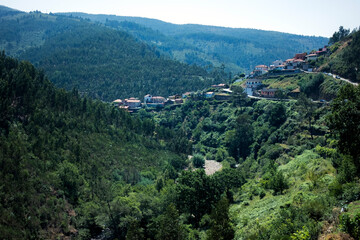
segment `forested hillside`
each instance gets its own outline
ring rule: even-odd
[[[232,187],[227,195],[231,202],[230,215],[235,227],[235,239],[351,239],[346,232],[356,239],[360,236],[357,229],[360,213],[358,208],[360,197],[359,166],[359,99],[358,94],[360,89],[347,84],[341,90],[331,106],[312,102],[308,97],[313,96],[313,92],[309,92],[292,101],[250,100],[243,97],[241,89],[234,88],[235,93],[231,102],[194,98],[175,110],[157,113],[155,119],[160,125],[183,130],[194,145],[193,152],[197,158],[204,158],[221,162],[223,167],[222,172],[235,168],[236,175],[242,179],[241,184]],[[311,90],[319,92],[322,87],[318,85]],[[313,79],[320,78],[318,73]],[[344,212],[339,211],[342,207]]]
[[[56,86],[70,90],[75,87],[83,94],[109,101],[117,98],[136,97],[142,97],[148,93],[167,96],[172,94],[201,89],[212,84],[223,81],[224,75],[221,69],[215,69],[210,73],[202,68],[181,63],[162,56],[155,50],[143,43],[138,42],[130,35],[122,31],[116,31],[84,20],[70,19],[66,17],[43,14],[38,12],[29,13],[17,12],[2,7],[0,10],[1,14],[0,39],[0,47],[10,54],[30,61],[45,71]]]
[[[199,97],[193,97],[177,108],[152,113],[141,110],[137,116],[132,116],[107,104],[81,97],[75,90],[68,92],[55,89],[42,72],[35,69],[30,63],[17,61],[7,57],[2,53],[0,59],[1,126],[0,145],[1,184],[0,199],[0,234],[4,239],[45,238],[62,238],[87,239],[91,238],[120,239],[286,239],[301,237],[314,240],[320,237],[358,237],[360,188],[359,179],[359,89],[349,85],[343,87],[331,106],[314,103],[302,95],[297,101],[279,102],[268,100],[248,100],[242,93],[241,87],[233,87],[234,94],[231,102],[220,102]],[[223,169],[210,176],[203,171],[204,158],[221,162]],[[186,155],[194,154],[191,164]]]
[[[328,39],[323,37],[314,37],[297,35],[277,32],[252,29],[228,28],[190,24],[180,25],[168,23],[159,20],[133,17],[128,17],[109,15],[96,15],[81,13],[64,13],[65,15],[84,18],[99,22],[116,29],[124,30],[134,35],[138,38],[156,47],[174,58],[190,64],[194,63],[203,66],[213,65],[218,67],[225,63],[226,70],[236,73],[245,71],[250,73],[256,65],[264,64],[268,65],[277,59],[285,60],[293,56],[295,53],[309,51],[322,47],[327,44]]]
[[[156,179],[163,175],[165,179],[177,177],[177,172],[185,163],[185,154],[189,153],[189,143],[177,133],[154,125],[149,119],[141,120],[101,102],[79,97],[78,92],[67,92],[55,89],[52,83],[44,76],[43,72],[36,70],[29,62],[19,62],[0,53],[0,167],[0,234],[2,239],[48,239],[68,236],[86,239],[96,236],[105,228],[111,228],[110,235],[116,235],[118,239],[123,239],[132,222],[146,226],[152,217],[157,217],[169,203],[155,198],[161,194],[154,188]]]
[[[223,43],[225,34],[229,44],[253,44],[249,39],[239,40],[236,30],[207,27],[209,32],[195,33],[190,31],[200,30],[204,26],[185,25],[178,29],[169,24],[151,20],[158,28],[154,30],[131,22],[115,22],[116,16],[101,23],[93,23],[89,20],[37,12],[27,13],[0,7],[0,46],[13,55],[34,62],[39,68],[27,61],[18,60],[0,51],[0,239],[75,239],[130,240],[152,239],[203,240],[258,239],[265,240],[360,239],[360,87],[321,73],[306,73],[262,76],[264,87],[277,88],[282,95],[279,99],[247,97],[241,86],[243,81],[225,74],[224,67],[214,68],[210,71],[171,60],[152,47],[135,39],[132,34],[140,38],[162,38],[164,42],[184,37],[183,48],[203,51],[189,40],[209,46],[206,42]],[[331,47],[333,55],[318,58],[314,64],[335,72],[342,70],[345,76],[358,78],[358,31],[336,39]],[[144,108],[132,114],[103,101],[120,97],[141,96],[147,93],[165,95],[203,88],[189,95],[179,103],[156,109]],[[231,83],[229,89],[220,89],[210,84],[226,80]],[[210,162],[219,166],[213,173],[206,172]],[[285,93],[300,89],[300,93],[288,97]],[[208,97],[204,92],[216,91],[215,97]],[[176,43],[171,48],[161,50],[171,55]],[[118,29],[132,30],[130,34]],[[214,98],[219,95],[227,98]]]
[[[334,41],[330,49],[332,53],[330,56],[324,58],[318,59],[318,63],[321,71],[325,71],[340,75],[340,76],[350,80],[354,82],[360,82],[360,30],[354,31],[350,34],[350,30],[346,30],[340,26],[339,32],[335,32],[333,38],[330,39]],[[341,35],[337,37],[337,35]]]

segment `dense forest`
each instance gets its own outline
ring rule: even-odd
[[[5,56],[3,52],[0,57],[0,96],[1,100],[0,139],[1,190],[0,199],[0,234],[2,239],[47,239],[64,236],[75,236],[86,239],[98,235],[105,227],[109,227],[113,234],[125,235],[131,221],[144,221],[140,224],[149,224],[150,218],[159,216],[162,212],[161,206],[167,206],[165,199],[157,199],[152,196],[161,196],[153,184],[163,172],[165,180],[175,177],[177,173],[173,166],[180,168],[186,162],[184,154],[189,152],[187,140],[169,130],[155,126],[153,122],[132,117],[127,113],[100,102],[80,97],[76,90],[69,92],[55,89],[52,83],[45,77],[43,72],[36,70],[29,62],[19,62]],[[122,221],[126,218],[129,225]]]
[[[128,32],[149,44],[155,46],[161,51],[178,60],[191,64],[195,64],[206,67],[214,66],[219,67],[225,63],[226,70],[235,73],[252,71],[256,65],[264,64],[268,65],[278,58],[284,60],[293,57],[294,53],[311,51],[327,44],[328,39],[323,37],[305,36],[263,30],[219,27],[190,24],[181,25],[173,24],[154,19],[108,15],[95,15],[83,13],[63,13],[64,15],[92,20],[106,25],[110,27]]]
[[[91,23],[85,20],[71,19],[66,17],[49,15],[37,12],[27,13],[11,11],[1,7],[0,46],[10,54],[28,60],[43,69],[56,86],[70,90],[75,87],[83,94],[89,96],[108,101],[118,98],[135,97],[142,97],[148,93],[165,96],[203,88],[212,84],[222,82],[226,76],[222,69],[213,69],[209,72],[202,68],[181,63],[162,56],[159,52],[145,44],[137,41],[130,35],[122,31],[116,31],[100,25]]]
[[[360,213],[357,206],[360,200],[359,169],[359,111],[360,104],[358,95],[360,88],[355,88],[350,85],[345,85],[332,105],[316,103],[308,99],[314,94],[302,95],[296,100],[279,102],[264,100],[248,100],[239,91],[230,102],[194,98],[175,110],[163,111],[154,116],[156,122],[163,126],[182,130],[193,143],[193,154],[199,158],[214,160],[222,163],[223,171],[235,170],[243,183],[229,190],[228,198],[231,202],[230,214],[236,230],[234,239],[319,239],[332,239],[348,239],[343,231],[348,233],[356,239],[360,236],[358,230]],[[341,207],[345,212],[341,213]]]
[[[347,84],[342,88],[331,106],[313,103],[304,94],[297,101],[277,102],[266,100],[248,100],[242,93],[241,89],[235,86],[233,100],[226,102],[193,97],[177,108],[152,113],[143,110],[134,116],[101,102],[80,97],[76,90],[71,91],[57,90],[44,74],[27,62],[19,62],[2,54],[0,59],[1,125],[0,158],[1,162],[0,229],[1,236],[6,239],[67,237],[77,239],[101,238],[109,239],[316,239],[320,235],[329,234],[323,228],[330,225],[337,230],[330,234],[358,237],[359,216],[357,206],[360,194],[358,174],[359,170],[359,89]],[[207,176],[203,169],[204,159],[216,160],[222,164],[222,170]],[[189,163],[188,153],[195,155]],[[198,170],[184,171],[185,167]],[[347,210],[341,214],[339,207]]]

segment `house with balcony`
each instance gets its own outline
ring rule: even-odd
[[[131,97],[133,98],[125,99],[124,102],[124,106],[127,106],[129,110],[130,109],[136,109],[141,108],[141,101],[138,99]]]
[[[144,96],[144,104],[148,107],[164,107],[166,100],[164,97],[158,96],[153,96],[149,94],[148,94]]]
[[[252,96],[254,95],[254,90],[255,90],[262,86],[262,80],[258,79],[248,79],[246,82],[245,91],[247,95]]]

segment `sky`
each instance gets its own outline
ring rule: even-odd
[[[188,23],[228,27],[239,28],[249,28],[278,31],[303,35],[330,37],[341,26],[352,29],[360,26],[360,0],[241,0],[96,0],[0,0],[0,4],[12,8],[28,12],[38,10],[45,13],[68,12],[81,12],[97,14],[112,14],[122,16],[131,16],[152,18],[178,24],[184,24]]]

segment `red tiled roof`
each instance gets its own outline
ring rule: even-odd
[[[254,68],[269,68],[265,65],[259,65]]]

